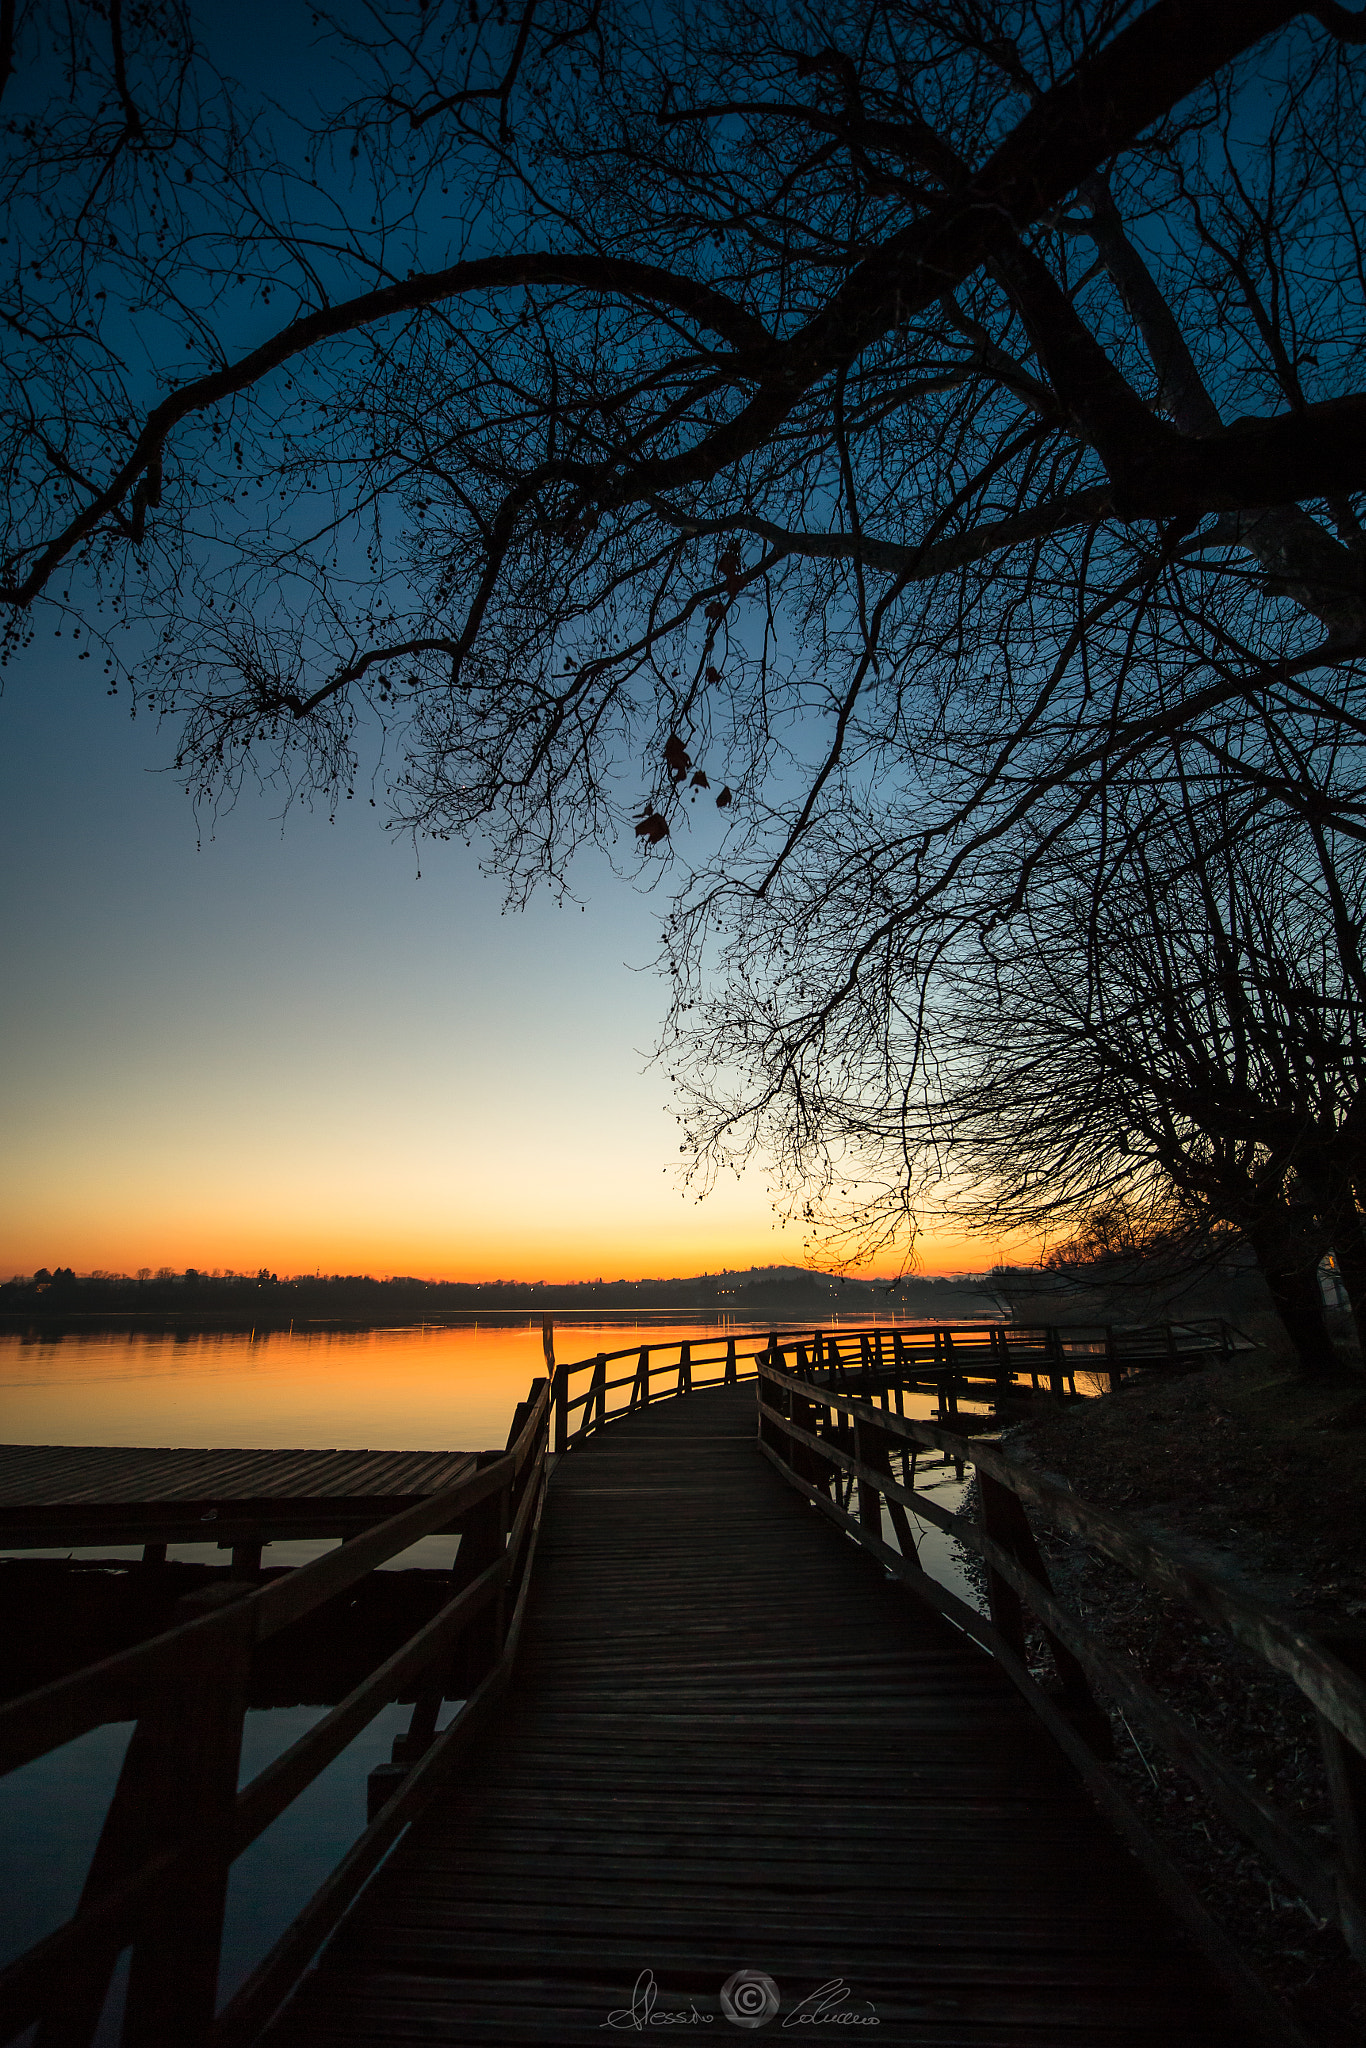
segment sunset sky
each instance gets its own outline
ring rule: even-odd
[[[281,824],[279,796],[249,791],[197,850],[194,810],[165,766],[173,738],[117,701],[52,638],[10,670],[0,710],[0,844],[3,848],[0,1278],[62,1263],[81,1271],[184,1265],[532,1279],[661,1276],[802,1259],[800,1228],[779,1226],[762,1170],[722,1186],[701,1205],[681,1187],[667,1077],[645,1065],[665,1004],[662,984],[647,971],[659,909],[597,864],[578,877],[586,906],[503,915],[501,892],[462,845],[425,848],[417,881],[412,845],[394,839],[359,795],[337,820],[298,811]],[[931,1273],[987,1266],[991,1246],[929,1240],[919,1263]]]
[[[761,1165],[699,1202],[683,1188],[667,1076],[646,1064],[665,1009],[665,987],[648,969],[665,898],[641,896],[599,860],[574,871],[583,910],[539,899],[527,913],[502,915],[502,892],[461,844],[423,849],[389,835],[361,789],[339,818],[296,810],[282,823],[279,793],[247,789],[231,816],[201,822],[167,768],[176,735],[106,696],[98,671],[45,617],[35,645],[9,667],[0,704],[0,1278],[62,1263],[81,1271],[170,1267],[391,1272],[458,1278],[564,1279],[678,1274],[803,1260],[801,1227],[781,1227]],[[215,24],[222,59],[262,89],[284,90],[318,55],[309,11],[249,5]],[[929,1273],[990,1265],[992,1245],[929,1239],[918,1262]]]

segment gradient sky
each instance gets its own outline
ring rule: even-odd
[[[166,766],[175,734],[129,714],[51,626],[6,675],[0,725],[0,1278],[48,1264],[132,1272],[140,1266],[390,1272],[466,1278],[561,1279],[675,1274],[803,1259],[801,1228],[780,1226],[762,1169],[723,1184],[701,1205],[681,1187],[667,1076],[646,1066],[666,1006],[664,985],[648,971],[663,895],[650,902],[597,861],[574,873],[584,911],[538,899],[527,913],[502,915],[502,891],[462,845],[426,846],[419,863],[360,796],[330,826],[324,813],[292,812],[281,829],[279,796],[249,792],[198,849],[195,813]],[[284,87],[319,60],[310,10],[253,1],[214,22],[219,58],[262,88]],[[988,1244],[939,1241],[921,1247],[925,1271],[982,1268],[995,1254]]]
[[[777,1224],[765,1175],[755,1168],[699,1203],[678,1184],[678,1137],[664,1076],[645,1067],[664,1007],[664,986],[648,971],[658,912],[602,866],[581,870],[585,910],[538,901],[527,914],[503,916],[501,893],[461,845],[425,848],[418,882],[411,845],[389,836],[360,798],[337,818],[294,811],[281,827],[278,797],[249,793],[197,851],[194,811],[164,765],[173,736],[129,714],[50,640],[10,670],[0,710],[0,958],[1,1277],[57,1264],[128,1271],[160,1264],[535,1279],[666,1275],[802,1259],[801,1230]],[[926,1271],[985,1266],[990,1247],[939,1241],[923,1247]]]

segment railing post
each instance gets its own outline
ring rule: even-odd
[[[977,1474],[984,1530],[1032,1576],[1046,1592],[1053,1588],[1022,1502],[1012,1490],[978,1467]],[[1043,1631],[1051,1652],[1066,1714],[1093,1752],[1103,1758],[1113,1755],[1113,1739],[1108,1715],[1096,1702],[1081,1663],[1044,1623]],[[988,1594],[992,1622],[1021,1663],[1027,1661],[1021,1597],[988,1563]]]
[[[442,1686],[428,1683],[417,1692],[407,1731],[394,1738],[391,1748],[391,1763],[409,1765],[419,1760],[434,1739],[444,1694]],[[390,1781],[385,1787],[386,1794],[397,1788]],[[367,1809],[367,1819],[373,1819],[375,1814]],[[373,1793],[367,1806],[375,1803]],[[392,1774],[384,1774],[392,1780]]]
[[[591,1428],[601,1428],[605,1419],[606,1354],[597,1354],[595,1358],[589,1396],[585,1409],[581,1430],[584,1435],[588,1434]]]
[[[690,1342],[683,1342],[680,1347],[677,1394],[681,1395],[691,1393],[692,1389],[691,1368],[691,1351]]]
[[[502,1645],[502,1611],[503,1593],[501,1589],[497,1600],[482,1608],[461,1631],[452,1656],[446,1687],[456,1696],[468,1696],[498,1660]],[[454,1569],[457,1587],[469,1584],[504,1554],[509,1520],[508,1488],[504,1486],[469,1513],[462,1535]]]
[[[893,1331],[893,1369],[896,1386],[896,1406],[898,1415],[904,1416],[905,1372],[905,1361],[902,1340],[900,1331]]]
[[[548,1361],[552,1367],[552,1382],[555,1424],[554,1437],[554,1449],[557,1454],[563,1454],[568,1448],[568,1373],[566,1364],[555,1365],[552,1360]]]
[[[1048,1374],[1051,1396],[1062,1405],[1065,1356],[1061,1333],[1057,1326],[1050,1326],[1048,1332],[1050,1361]]]
[[[771,1383],[760,1373],[756,1378],[757,1433],[759,1440],[767,1444],[787,1462],[791,1462],[791,1441],[780,1431],[773,1430],[766,1422],[765,1408],[778,1405],[778,1398]],[[785,1362],[784,1352],[778,1349],[776,1331],[770,1335],[767,1351],[759,1359],[777,1369],[782,1369]]]
[[[877,1487],[860,1475],[858,1481],[859,1520],[866,1531],[880,1541],[882,1537],[882,1497]],[[860,1463],[872,1467],[876,1463],[873,1454],[874,1443],[881,1433],[856,1417],[854,1425],[854,1454]]]
[[[935,1332],[936,1363],[941,1421],[956,1421],[958,1416],[957,1393],[955,1382],[955,1370],[951,1331],[945,1330]]]
[[[650,1391],[649,1347],[641,1347],[639,1354],[635,1380],[632,1391],[632,1407],[649,1405]]]
[[[993,1358],[995,1397],[995,1409],[998,1419],[1003,1418],[1011,1395],[1012,1385],[1008,1356],[1003,1333],[999,1328],[993,1327],[988,1334]]]
[[[736,1339],[732,1335],[727,1342],[727,1353],[723,1384],[731,1385],[738,1384],[738,1370],[737,1366]]]
[[[495,1555],[500,1558],[505,1554],[511,1523],[511,1488],[509,1483],[500,1488],[497,1498],[498,1515],[495,1542]],[[498,1589],[494,1605],[493,1629],[495,1662],[502,1654],[507,1634],[507,1588],[505,1584]]]
[[[1120,1383],[1120,1370],[1117,1360],[1113,1326],[1105,1325],[1105,1351],[1107,1370],[1108,1391],[1113,1394],[1118,1391]]]
[[[187,2041],[201,2038],[213,2016],[232,1821],[231,1800],[222,1794],[229,1776],[235,1793],[238,1756],[225,1753],[233,1737],[233,1709],[239,1750],[250,1646],[235,1639],[222,1663],[224,1687],[216,1703],[220,1746],[217,1755],[198,1707],[203,1675],[159,1688],[138,1717],[81,1894],[78,1911],[88,1910],[154,1855],[174,1842],[185,1821],[204,1820],[204,1775],[208,1774],[209,1829],[199,1828],[197,1872],[200,1882],[187,1959]],[[102,2013],[122,1942],[91,1943],[85,1956],[68,1968],[59,1991],[40,2021],[36,2039],[41,2048],[88,2048]],[[156,1993],[157,1936],[164,1923],[165,1901],[154,1901],[135,1938],[141,2001]],[[199,1760],[187,1752],[187,1740],[200,1746]],[[162,1975],[179,1960],[164,1959]],[[209,1884],[204,1888],[206,1850]]]
[[[917,1570],[923,1571],[918,1554],[918,1547],[905,1505],[889,1496],[884,1498],[886,1509],[904,1559]],[[860,1459],[890,1479],[894,1479],[887,1433],[864,1424],[862,1431],[862,1445],[858,1453]]]
[[[173,1685],[152,1719],[159,1724],[134,1767],[140,1815],[124,1814],[124,1824],[143,1834],[142,1849],[152,1846],[147,1835],[189,1843],[170,1880],[150,1904],[133,1945],[122,2039],[125,2048],[162,2048],[170,2041],[193,2048],[208,2035],[216,2008],[224,1910],[233,1848],[237,1784],[255,1616],[244,1606],[240,1625],[203,1647],[204,1666]]]

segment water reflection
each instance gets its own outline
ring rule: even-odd
[[[123,1331],[43,1336],[0,1334],[0,1397],[4,1403],[4,1440],[17,1443],[260,1448],[477,1449],[503,1445],[513,1409],[544,1366],[539,1318],[383,1329],[165,1332]],[[640,1342],[664,1345],[744,1336],[762,1343],[765,1326],[737,1324],[734,1318],[641,1318],[556,1324],[557,1357],[573,1361]]]
[[[6,1440],[17,1443],[270,1448],[473,1449],[503,1445],[514,1408],[543,1366],[540,1321],[503,1321],[390,1329],[188,1333],[102,1332],[56,1337],[0,1336],[0,1383]],[[75,1908],[132,1727],[121,1722],[98,1729],[0,1782],[0,1966],[61,1923]],[[231,1994],[365,1826],[366,1778],[407,1723],[409,1707],[388,1707],[235,1865],[229,1894],[220,1997]],[[575,1360],[645,1342],[664,1345],[736,1336],[762,1343],[765,1330],[724,1319],[643,1318],[556,1326],[558,1357]],[[252,1778],[322,1715],[323,1706],[255,1709],[246,1718],[242,1779]],[[919,1522],[921,1564],[955,1592],[978,1606],[948,1536]],[[451,1569],[451,1538],[432,1537],[389,1567]],[[273,1544],[265,1560],[271,1566],[304,1564],[331,1544],[295,1541]],[[119,1971],[95,2044],[108,2048],[117,2040],[124,1973]],[[963,1487],[951,1473],[936,1484],[935,1500],[956,1508]],[[172,1549],[187,1561],[221,1563],[214,1545]],[[929,1394],[905,1397],[906,1414],[929,1417],[936,1402]],[[141,1554],[102,1546],[101,1557]]]

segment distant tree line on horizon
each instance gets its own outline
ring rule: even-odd
[[[888,1311],[909,1288],[948,1292],[975,1284],[967,1277],[869,1281],[786,1266],[673,1279],[605,1280],[558,1283],[493,1280],[481,1282],[440,1281],[401,1276],[299,1274],[282,1278],[264,1267],[253,1274],[141,1268],[136,1276],[108,1273],[78,1274],[59,1266],[0,1284],[0,1314],[229,1316],[370,1318],[475,1309],[518,1309],[524,1312],[651,1308],[761,1314],[777,1309],[823,1314],[840,1307]]]

